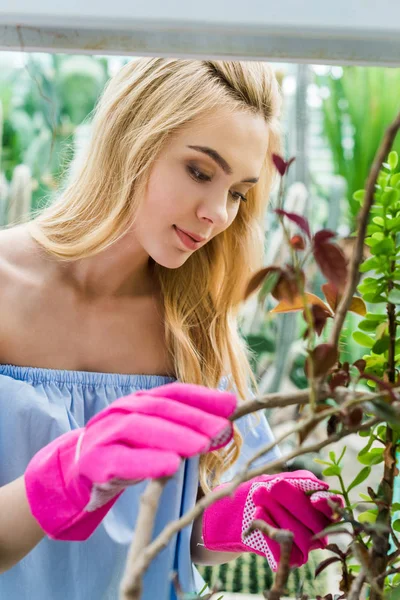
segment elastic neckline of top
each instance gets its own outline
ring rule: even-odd
[[[163,375],[143,374],[106,373],[100,372],[72,370],[66,370],[24,366],[0,363],[0,375],[8,376],[18,380],[36,383],[56,383],[90,385],[107,385],[121,387],[137,387],[141,389],[148,389],[171,382],[176,381],[176,378]]]

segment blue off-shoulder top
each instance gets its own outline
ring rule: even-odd
[[[54,439],[68,431],[85,426],[89,419],[118,398],[139,390],[145,390],[173,382],[175,378],[156,375],[134,375],[62,370],[0,365],[0,487],[22,475],[34,454]],[[141,495],[147,485],[146,481],[127,488],[90,538],[83,542],[56,541],[46,537],[20,562],[0,576],[0,600],[118,600],[120,583],[124,572],[127,555],[132,540]],[[145,574],[142,600],[177,600],[170,574],[176,570],[184,592],[198,592],[205,584],[191,561],[190,540],[192,526],[188,526],[174,537],[169,544],[153,561]],[[156,517],[153,538],[159,534],[168,523],[179,518],[194,505],[198,489],[198,456],[183,462],[178,472],[170,479],[163,492]],[[230,480],[255,450],[274,439],[264,414],[257,426],[250,415],[235,421],[245,441],[239,459],[224,475],[223,481]],[[278,448],[274,449],[254,464],[262,464],[280,456]],[[228,378],[223,378],[217,388],[222,390],[226,389]]]

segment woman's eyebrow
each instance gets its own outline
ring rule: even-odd
[[[194,150],[201,152],[207,155],[217,163],[222,169],[226,174],[232,174],[232,169],[225,159],[215,150],[209,147],[188,145],[187,147]],[[257,183],[260,179],[256,177],[250,177],[245,179],[240,183]]]

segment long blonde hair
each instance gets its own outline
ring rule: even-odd
[[[264,242],[263,219],[274,174],[270,155],[280,149],[279,113],[281,100],[278,86],[272,68],[265,63],[159,58],[142,58],[128,63],[108,82],[94,113],[91,138],[85,159],[65,188],[51,204],[36,214],[30,224],[31,234],[43,248],[62,260],[74,260],[91,256],[108,247],[122,237],[130,226],[144,195],[151,167],[173,133],[186,124],[224,107],[233,110],[246,110],[264,117],[269,129],[269,146],[259,181],[247,194],[248,201],[240,210],[230,227],[197,251],[178,269],[169,269],[154,263],[154,273],[159,281],[165,313],[165,340],[175,368],[174,376],[182,382],[199,384],[213,388],[217,387],[222,377],[229,375],[230,387],[242,401],[247,398],[250,382],[257,391],[257,384],[248,360],[249,350],[239,334],[237,318],[246,284],[252,273],[263,265]],[[234,441],[228,448],[200,456],[200,485],[205,492],[218,483],[223,472],[237,460],[242,442],[240,434],[235,427]]]

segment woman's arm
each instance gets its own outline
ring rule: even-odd
[[[46,535],[31,513],[26,495],[24,477],[21,477],[0,488],[0,575],[10,569],[27,555],[41,540]],[[193,562],[199,564],[212,565],[225,563],[235,559],[241,554],[221,552],[215,552],[208,550],[203,546],[197,546],[197,542],[202,544],[202,515],[194,523],[191,541],[191,553]],[[200,489],[198,499],[203,495]]]
[[[214,565],[226,563],[236,559],[242,553],[224,552],[216,552],[205,548],[202,536],[202,526],[203,514],[194,521],[191,538],[191,557],[193,563],[203,565]],[[199,486],[199,491],[197,497],[196,502],[202,498],[205,495]]]
[[[45,534],[31,513],[27,499],[25,488],[24,477],[23,476],[0,488],[0,574],[7,571],[26,556],[41,540]]]

